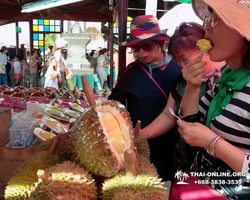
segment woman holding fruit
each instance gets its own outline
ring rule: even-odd
[[[187,84],[179,112],[182,118],[186,121],[196,118],[201,123],[190,123],[182,121],[177,122],[182,138],[190,145],[205,148],[200,154],[200,169],[207,171],[240,172],[247,175],[241,185],[227,185],[221,186],[217,185],[213,186],[224,193],[222,194],[233,199],[240,199],[244,200],[249,199],[250,195],[249,181],[247,178],[250,174],[250,106],[249,102],[250,94],[250,9],[250,1],[224,0],[192,0],[193,7],[197,15],[204,20],[204,25],[206,32],[205,38],[211,42],[212,48],[208,50],[209,55],[211,60],[218,62],[225,60],[230,68],[224,72],[221,79],[203,96],[199,103],[199,96],[201,80],[204,72],[203,67],[206,63],[202,61],[202,56],[198,57],[186,65],[183,70],[183,75],[187,82]],[[174,199],[178,199],[176,194],[171,194]]]

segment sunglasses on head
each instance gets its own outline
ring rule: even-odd
[[[131,49],[135,52],[139,52],[141,48],[142,49],[145,51],[150,51],[155,47],[155,43],[153,42],[151,43],[145,43],[141,45],[135,45],[131,46]]]
[[[198,31],[202,33],[204,33],[204,30],[201,29],[190,23],[184,22],[185,23],[181,23],[179,27],[178,26],[177,30],[181,31],[187,28],[191,28]]]

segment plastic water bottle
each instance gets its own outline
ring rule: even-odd
[[[11,126],[15,125],[14,124],[14,110],[15,109],[11,108]]]

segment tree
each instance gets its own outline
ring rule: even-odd
[[[49,49],[49,46],[54,46],[56,40],[58,36],[58,34],[46,34],[45,37],[45,51]]]

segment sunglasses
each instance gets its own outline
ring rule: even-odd
[[[134,52],[139,52],[141,48],[142,49],[145,51],[150,51],[155,47],[155,43],[144,43],[146,44],[139,45],[135,45],[131,46],[131,48],[133,51]]]
[[[203,27],[205,27],[209,24],[214,28],[218,23],[220,21],[220,17],[214,12],[212,8],[208,7],[209,12],[210,10],[211,15],[209,16],[205,16],[203,20]]]
[[[204,30],[201,29],[197,27],[192,24],[184,22],[185,23],[181,23],[180,25],[176,30],[182,31],[183,30],[187,28],[191,28],[200,32],[204,34]]]

